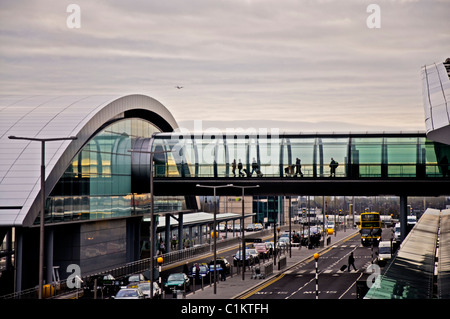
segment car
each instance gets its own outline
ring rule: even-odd
[[[268,244],[266,243],[254,243],[253,245],[254,247],[257,251],[259,255],[259,257],[264,259],[269,257],[270,255],[270,248]]]
[[[289,233],[290,232],[286,231],[280,234],[280,238],[283,237],[289,237]]]
[[[145,281],[147,282],[141,282],[137,284],[137,288],[139,288],[143,293],[145,297],[146,298],[150,298],[150,281]],[[161,297],[160,288],[157,282],[153,282],[153,298],[156,299],[160,299]]]
[[[97,292],[99,292],[104,296],[108,296],[115,295],[120,289],[121,283],[117,280],[110,274],[104,274],[100,275],[90,276],[85,282],[83,286],[84,296],[93,296],[95,283],[96,283],[96,288]]]
[[[396,223],[395,225],[394,232],[394,238],[396,242],[400,242],[401,240],[401,227],[400,223]]]
[[[164,289],[167,291],[180,290],[190,290],[190,286],[191,282],[187,275],[183,273],[174,273],[170,274],[166,281],[164,285]]]
[[[327,221],[326,223],[326,227],[324,228],[328,229],[332,229],[333,231],[335,230],[335,226],[334,221]]]
[[[248,224],[245,229],[247,231],[255,231],[256,229],[254,224]]]
[[[254,263],[258,263],[259,261],[259,254],[257,250],[253,248],[248,248],[246,249],[252,257],[254,261]]]
[[[240,251],[239,249],[233,257],[233,264],[234,266],[238,266],[238,265],[242,266],[242,262],[241,249]],[[250,254],[248,250],[246,250],[245,259],[245,265],[252,265],[254,264],[254,260],[252,255]]]
[[[137,282],[145,281],[145,278],[143,274],[133,274],[128,277],[128,282],[129,284]]]
[[[379,243],[378,250],[378,263],[381,265],[385,265],[391,258],[392,253],[391,246],[391,242],[389,241],[382,241]]]
[[[112,298],[115,299],[144,299],[145,297],[141,289],[137,288],[123,288],[118,291],[118,293]]]
[[[223,270],[224,269],[225,269],[225,273],[228,274],[230,274],[231,270],[231,266],[227,259],[223,257],[218,257],[216,260],[216,265],[219,264]],[[209,264],[210,266],[213,265],[214,265],[214,260],[211,260]],[[210,271],[212,269],[214,269],[210,267]],[[218,268],[219,270],[219,267]]]
[[[242,229],[240,225],[241,224],[235,224],[233,228],[233,225],[229,225],[228,228],[228,232],[234,232],[232,231],[239,232],[242,230]]]
[[[189,274],[189,277],[194,278],[195,278],[197,269],[197,265],[198,267],[198,273],[199,279],[206,278],[208,279],[209,277],[210,269],[208,264],[204,263],[199,263],[201,264],[195,264],[193,265]]]
[[[255,231],[259,231],[264,229],[263,225],[260,223],[255,223],[254,225],[254,229]]]
[[[288,247],[290,243],[289,237],[280,237],[278,242],[278,246],[281,247]]]

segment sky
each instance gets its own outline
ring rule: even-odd
[[[192,129],[201,121],[202,128],[274,128],[288,132],[425,131],[421,76],[421,66],[444,61],[450,54],[450,0],[159,0],[96,0],[1,0],[0,5],[0,94],[84,95],[89,94],[146,94],[156,99],[170,110],[181,127]],[[78,4],[79,11],[67,10],[70,4]],[[380,10],[367,10],[370,4],[376,4]],[[80,28],[73,28],[75,22]]]

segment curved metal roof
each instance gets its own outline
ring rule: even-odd
[[[425,120],[427,135],[429,139],[446,144],[450,144],[450,79],[446,68],[444,64],[448,65],[448,62],[424,66],[422,69],[422,79],[423,99],[425,114]]]
[[[112,96],[99,95],[95,96],[0,96],[0,226],[31,226],[39,212],[39,209],[41,144],[25,140],[12,140],[7,137],[11,135],[32,138],[50,138],[76,136],[77,140],[69,141],[54,141],[46,143],[45,147],[46,181],[46,197],[48,195],[78,151],[104,126],[112,121],[129,117],[139,117],[150,121],[163,131],[172,131],[178,127],[174,118],[167,108],[153,98],[143,95]]]

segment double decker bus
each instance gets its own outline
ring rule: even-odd
[[[365,212],[360,214],[360,226],[361,242],[363,246],[372,246],[370,245],[378,246],[381,239],[381,232],[382,234],[381,225],[381,220],[379,212]]]

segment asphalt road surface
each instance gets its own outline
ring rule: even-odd
[[[372,265],[372,255],[376,258],[377,247],[372,251],[371,247],[362,247],[359,234],[356,235],[338,245],[333,245],[320,256],[318,262],[318,299],[356,299],[356,282],[359,280],[366,280],[369,276],[372,281],[372,272],[375,276],[380,269],[376,269],[377,265]],[[247,295],[246,299],[316,299],[316,280],[315,276],[316,270],[314,259],[309,259],[269,282],[265,285],[251,292]],[[342,271],[341,267],[348,264],[348,257],[352,251],[354,255],[356,270],[352,269]],[[365,272],[369,266],[371,271],[369,275]]]

